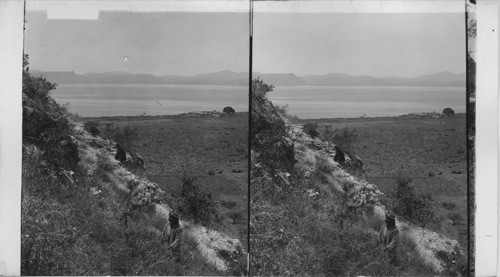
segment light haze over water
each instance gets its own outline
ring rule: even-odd
[[[64,84],[59,86],[51,94],[59,104],[69,103],[69,111],[85,117],[118,116],[163,115],[179,114],[194,111],[222,111],[225,106],[232,106],[237,112],[248,111],[248,86],[196,85],[177,85],[125,84],[91,84],[69,85]]]
[[[465,112],[465,89],[458,87],[374,86],[278,86],[268,95],[275,105],[288,105],[288,113],[303,118],[324,118],[396,116],[409,113],[436,112],[440,113],[444,108],[449,107],[459,114]],[[53,97],[61,104],[69,103],[69,111],[86,117],[109,116],[170,115],[196,111],[220,111],[227,106],[231,106],[237,111],[248,111],[248,86],[194,85],[120,85],[86,84],[84,85],[59,85],[56,90],[52,92]]]
[[[288,105],[288,113],[304,119],[333,118],[348,118],[365,116],[367,117],[396,116],[409,113],[436,112],[441,113],[444,108],[450,107],[457,113],[465,113],[465,88],[457,87],[428,87],[406,86],[285,86],[279,86],[269,93],[269,97],[275,105]]]

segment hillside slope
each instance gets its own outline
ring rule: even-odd
[[[43,77],[33,77],[28,70],[28,57],[25,55],[23,77],[23,141],[21,227],[21,275],[218,275],[225,274],[238,275],[246,272],[246,249],[239,240],[201,225],[186,221],[181,222],[184,233],[181,245],[182,263],[175,262],[175,257],[166,249],[161,235],[171,209],[170,203],[179,199],[163,192],[157,184],[149,181],[145,176],[133,174],[113,156],[117,153],[116,142],[87,133],[83,123],[74,122],[66,109],[55,102],[49,93],[57,87]]]
[[[89,175],[97,168],[98,156],[107,160],[106,161],[112,168],[107,175],[110,181],[108,189],[119,192],[123,194],[131,196],[129,202],[140,207],[145,206],[152,205],[156,215],[163,219],[166,224],[171,209],[168,204],[160,200],[165,199],[164,193],[156,183],[151,182],[146,178],[137,176],[129,171],[113,158],[116,152],[116,144],[108,140],[104,140],[98,137],[94,137],[84,130],[83,124],[76,124],[75,129],[77,133],[76,139],[79,145],[80,156],[87,162],[86,166],[89,167]],[[204,258],[206,262],[222,272],[226,272],[230,268],[229,264],[236,261],[243,256],[245,251],[240,241],[229,237],[224,234],[190,222],[181,220],[181,225],[184,229],[184,235],[195,242],[200,253]],[[155,224],[150,223],[150,227],[158,236],[162,230]],[[128,184],[134,184],[133,188],[129,188]]]
[[[103,216],[92,227],[88,235],[92,236],[110,236],[111,243],[98,239],[89,243],[99,248],[113,248],[117,251],[136,240],[142,244],[138,251],[147,246],[154,256],[135,257],[139,259],[158,259],[149,263],[164,263],[167,268],[174,264],[165,251],[161,242],[161,232],[171,210],[165,199],[169,199],[158,185],[132,173],[113,157],[116,152],[115,143],[89,134],[83,127],[83,123],[75,123],[73,137],[78,147],[78,153],[80,158],[78,174],[71,170],[61,170],[56,182],[61,186],[78,186],[73,204],[80,205],[80,201],[88,201],[89,216]],[[186,268],[182,271],[174,271],[148,266],[134,270],[133,267],[122,270],[113,266],[113,260],[107,267],[105,261],[100,261],[103,265],[91,272],[95,274],[174,274],[216,274],[233,273],[239,262],[245,255],[245,249],[239,240],[197,224],[187,221],[181,221],[186,242],[183,248],[189,263],[203,263],[207,265],[196,268]],[[28,178],[37,172],[30,163],[26,161],[23,174],[25,190],[23,194],[23,227],[24,239],[46,237],[47,233],[34,227],[47,224],[52,221],[48,215],[59,210],[52,207],[40,208],[38,202],[44,200],[28,188],[36,184]],[[71,234],[72,240],[65,242],[65,255],[69,256],[78,251],[82,256],[93,255],[86,249],[81,249],[78,245],[85,236],[85,228],[74,222],[69,229],[74,228],[75,232]],[[24,245],[26,268],[37,267],[33,262],[37,247],[35,242],[26,241]],[[34,146],[26,146],[25,157],[33,161],[40,160],[41,151]],[[65,258],[64,272],[61,268],[48,271],[57,274],[79,273],[71,265],[71,259]],[[52,199],[53,205],[67,205],[62,200]],[[68,213],[66,221],[73,217],[78,221],[78,214]],[[97,235],[95,227],[105,233]],[[110,225],[116,230],[102,230],[102,228],[109,229]],[[122,234],[126,236],[125,240],[118,239]],[[36,271],[26,271],[31,274],[40,273]],[[131,258],[127,255],[121,259]],[[105,257],[109,254],[101,253]],[[78,234],[76,230],[83,233]]]
[[[387,255],[378,241],[378,232],[385,218],[384,194],[374,185],[349,173],[333,159],[336,153],[335,145],[311,137],[304,132],[304,126],[291,123],[285,110],[272,104],[267,98],[267,94],[273,92],[273,86],[268,86],[258,79],[253,82],[252,99],[252,116],[251,221],[251,275],[394,275],[405,276],[464,275],[464,252],[458,242],[437,233],[404,221],[397,215],[397,225],[401,233],[399,247],[400,267],[393,267],[389,264]]]
[[[334,168],[329,177],[333,179],[331,183],[332,187],[340,193],[344,193],[350,197],[352,201],[352,206],[361,207],[368,205],[372,205],[373,213],[362,212],[360,216],[377,230],[383,223],[385,216],[386,208],[381,202],[385,195],[374,185],[369,183],[365,180],[357,178],[351,175],[341,168],[339,164],[334,161],[335,151],[334,146],[320,140],[312,138],[303,132],[303,126],[290,123],[291,137],[294,142],[295,149],[303,149],[303,151],[296,151],[295,156],[297,160],[295,167],[304,170],[302,174],[310,176],[316,169],[318,162],[323,162],[326,166]],[[450,239],[438,233],[411,224],[399,219],[396,223],[402,234],[416,245],[416,249],[421,257],[427,265],[437,272],[442,273],[448,265],[446,260],[439,256],[438,253],[445,254],[449,257],[463,256],[464,254],[456,240]],[[347,191],[340,184],[347,182],[352,184]]]

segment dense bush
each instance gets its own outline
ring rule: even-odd
[[[129,125],[121,128],[111,123],[107,123],[102,131],[102,135],[104,138],[113,140],[123,148],[129,151],[133,151],[136,143],[139,138],[139,133],[137,127],[133,128]]]
[[[234,108],[233,108],[229,106],[225,107],[224,106],[223,112],[226,113],[230,114],[234,114],[235,112]]]
[[[84,129],[90,133],[94,136],[100,135],[101,131],[100,133],[99,125],[99,121],[88,121],[84,123]]]
[[[79,162],[77,142],[73,139],[72,132],[72,127],[67,117],[67,110],[55,102],[55,100],[48,94],[58,86],[48,81],[42,76],[38,77],[34,77],[29,73],[28,62],[28,56],[26,55],[23,63],[24,67],[23,74],[23,103],[22,101],[23,115],[22,136],[24,145],[32,144],[42,150],[46,161],[56,168],[69,169],[74,170]]]
[[[180,195],[180,198],[182,203],[178,208],[181,213],[186,216],[194,218],[195,223],[201,223],[205,225],[209,225],[215,221],[219,220],[220,216],[218,212],[218,203],[212,196],[210,193],[203,192],[195,183],[195,177],[188,174],[184,174],[180,177],[182,184]]]
[[[400,173],[395,179],[397,187],[392,196],[395,199],[394,208],[395,213],[414,223],[422,225],[424,227],[429,223],[433,223],[436,219],[434,211],[432,198],[430,194],[421,194],[417,193],[411,183],[412,179]]]
[[[252,81],[252,92],[251,96],[252,106],[252,119],[250,138],[253,150],[260,155],[259,162],[268,167],[278,170],[291,171],[295,163],[294,150],[294,146],[288,137],[288,128],[283,120],[284,110],[274,106],[267,98],[267,94],[273,91],[274,86],[266,84],[259,78]]]
[[[321,138],[326,141],[332,144],[338,145],[342,150],[349,152],[354,152],[354,145],[358,138],[358,133],[356,129],[351,129],[347,126],[341,129],[336,129],[338,128],[333,129],[331,125],[326,125],[321,134]]]
[[[444,114],[442,115],[453,116],[455,112],[454,111],[453,109],[449,108],[445,108],[442,113]]]
[[[319,136],[318,128],[318,124],[316,123],[310,122],[305,124],[303,129],[305,133],[312,137],[310,138],[315,138]]]

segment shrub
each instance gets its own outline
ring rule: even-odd
[[[252,146],[252,150],[259,154],[259,162],[264,165],[273,169],[285,171],[291,171],[296,161],[295,159],[293,142],[289,138],[288,129],[283,118],[283,110],[276,107],[267,99],[267,94],[273,90],[274,86],[265,84],[259,77],[252,82],[252,92],[251,96],[252,106],[252,119],[250,138]]]
[[[309,122],[304,125],[304,132],[310,136],[312,137],[310,138],[315,138],[319,136],[319,132],[317,131],[318,125],[317,123]]]
[[[397,214],[415,223],[420,224],[425,227],[426,224],[434,222],[436,218],[434,213],[432,197],[428,194],[418,194],[413,186],[411,185],[412,179],[400,173],[395,179],[397,187],[392,196],[395,198],[394,210]]]
[[[112,123],[106,123],[102,133],[103,138],[110,139],[114,139],[116,132],[118,132],[118,127],[116,126]]]
[[[23,82],[23,100],[22,104],[23,112],[23,123],[22,127],[23,135],[23,145],[33,144],[43,151],[44,159],[56,168],[75,170],[79,162],[77,142],[72,137],[72,127],[66,115],[66,109],[55,102],[55,100],[48,94],[58,85],[47,81],[43,76],[37,77],[33,77],[29,72],[28,63],[28,57],[26,54],[24,59]]]
[[[223,111],[225,113],[230,114],[234,114],[235,112],[234,108],[233,108],[229,106],[228,106],[224,108]]]
[[[354,152],[353,144],[357,142],[358,138],[358,133],[356,129],[351,129],[347,126],[341,129],[334,128],[330,125],[325,125],[321,132],[320,137],[322,140],[327,142],[330,144],[334,144],[339,146],[343,150],[349,152]]]
[[[137,127],[133,128],[129,125],[121,128],[111,123],[107,123],[104,128],[103,133],[103,138],[114,140],[118,144],[119,144],[124,148],[128,150],[133,149],[139,137],[139,133]]]
[[[193,218],[196,223],[200,223],[207,225],[220,218],[217,207],[217,203],[210,193],[206,193],[201,191],[199,187],[195,183],[196,178],[188,174],[184,174],[180,177],[182,185],[180,195],[181,200],[182,204],[179,206],[179,211],[185,215]]]
[[[335,129],[334,134],[332,139],[337,146],[338,144],[338,146],[346,151],[353,151],[353,144],[357,141],[358,135],[358,133],[356,129],[354,129],[350,130],[348,126],[344,128],[339,130]]]
[[[454,111],[453,109],[449,108],[445,108],[442,113],[444,114],[442,115],[453,116],[455,112]]]
[[[118,128],[115,134],[114,133],[114,138],[115,142],[121,145],[127,149],[133,149],[137,140],[138,140],[139,134],[137,128],[138,127],[133,128],[129,125],[126,126],[122,128]]]
[[[90,133],[91,133],[92,136],[95,136],[100,135],[99,125],[99,121],[88,121],[84,123],[84,129]]]

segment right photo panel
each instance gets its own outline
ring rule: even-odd
[[[473,257],[470,253],[473,231],[471,220],[473,183],[467,141],[473,148],[473,114],[467,106],[467,83],[470,91],[474,83],[466,73],[475,62],[467,56],[475,49],[467,46],[467,36],[474,36],[475,20],[466,17],[466,2],[446,5],[440,2],[417,5],[415,1],[394,1],[374,4],[370,1],[340,1],[336,3],[317,1],[256,1],[253,5],[251,113],[250,252],[250,275],[405,276],[465,276],[473,274]]]

